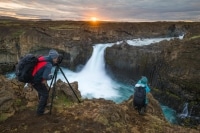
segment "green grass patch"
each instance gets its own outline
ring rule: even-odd
[[[22,100],[21,99],[17,99],[14,101],[14,105],[19,106],[23,105],[22,104]]]
[[[12,21],[4,20],[0,20],[0,24],[7,24],[11,22]]]
[[[9,26],[20,26],[20,24],[18,23],[12,23],[14,22],[7,20],[3,20],[5,21],[0,21],[0,25],[8,27]]]
[[[12,37],[17,37],[24,33],[24,30],[19,30],[17,31],[12,33]]]
[[[175,94],[171,92],[167,91],[166,94],[176,99],[182,99],[180,97]]]
[[[161,92],[158,88],[152,88],[152,90],[158,93],[162,93]]]
[[[5,121],[8,117],[6,114],[0,113],[0,122]]]
[[[60,95],[56,97],[55,100],[56,103],[55,104],[59,106],[66,107],[73,105],[72,104],[72,102],[63,94],[58,94]]]
[[[54,106],[58,113],[59,111],[60,113],[67,109],[68,107],[72,106],[73,103],[63,94],[60,94],[54,98],[53,107],[54,109]]]
[[[57,26],[49,27],[50,29],[57,30],[71,30],[80,28],[80,26],[74,25],[61,25]]]

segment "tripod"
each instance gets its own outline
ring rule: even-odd
[[[79,103],[81,102],[73,89],[66,77],[63,71],[60,67],[59,64],[56,64],[56,66],[53,77],[50,84],[49,90],[49,92],[54,81],[54,83],[56,83],[57,75],[58,71],[60,70],[65,79],[73,92],[77,99]],[[51,103],[50,108],[50,115],[51,113],[52,108],[53,104],[53,100],[55,95],[55,84],[52,91]]]

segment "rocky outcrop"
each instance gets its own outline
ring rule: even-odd
[[[21,90],[22,89],[24,84],[19,83],[15,80],[14,80],[11,82],[4,77],[5,76],[0,76],[0,97],[1,95],[0,102],[0,115],[2,119],[12,116],[15,112],[20,110],[20,107],[23,103],[24,94],[23,93]]]
[[[199,98],[200,90],[199,85],[200,87],[200,70],[199,72],[200,64],[199,65],[200,60],[199,52],[200,46],[200,39],[189,40],[188,39],[180,40],[176,39],[171,41],[163,41],[158,44],[154,44],[146,46],[130,46],[124,42],[119,45],[115,45],[106,49],[106,61],[107,67],[114,77],[125,82],[130,81],[136,81],[143,75],[147,76],[151,85],[153,90],[152,92],[156,99],[158,99],[162,103],[171,107],[177,111],[177,112],[181,113],[183,109],[183,105],[187,102],[189,103],[189,112],[191,116],[200,116],[199,111],[199,104],[200,100]],[[195,124],[199,123],[199,119]]]
[[[1,85],[0,90],[1,97],[0,98],[1,103],[0,104],[0,117],[1,119],[0,124],[0,128],[1,132],[17,132],[23,133],[30,132],[28,133],[39,132],[88,132],[99,133],[103,132],[128,133],[132,132],[145,133],[153,132],[158,133],[167,132],[189,132],[198,133],[198,130],[186,128],[168,124],[163,116],[162,111],[158,102],[150,93],[148,96],[149,100],[149,104],[147,108],[147,113],[143,116],[139,115],[137,111],[133,109],[132,102],[132,97],[128,100],[120,104],[117,104],[112,101],[107,100],[103,99],[81,99],[82,103],[77,103],[77,101],[67,84],[61,81],[56,84],[56,96],[54,99],[52,110],[52,114],[44,116],[37,117],[34,115],[36,110],[35,109],[38,101],[37,97],[37,93],[28,86],[25,89],[23,84],[14,80],[10,81],[1,76],[0,81]],[[77,82],[71,84],[73,89],[74,89],[79,97],[81,97],[77,87],[78,87]],[[5,121],[5,116],[10,117]],[[10,112],[10,115],[6,114]]]
[[[28,107],[33,107],[37,105],[38,103],[38,95],[35,89],[30,85],[29,84],[25,85],[25,84],[20,82],[15,79],[9,80],[4,77],[5,76],[0,76],[0,84],[1,82],[0,89],[0,97],[1,95],[0,102],[0,115],[1,117],[6,119],[6,118],[11,116],[15,114],[15,113]],[[49,97],[52,97],[54,93],[54,97],[55,99],[56,95],[62,95],[67,98],[65,98],[65,99],[71,102],[78,102],[78,99],[81,99],[81,95],[79,90],[78,89],[78,82],[70,83],[70,85],[65,83],[60,80],[58,80],[58,81],[50,90],[49,94],[52,95]],[[49,99],[49,101],[50,103],[52,99]],[[55,92],[53,91],[54,89],[55,91]]]

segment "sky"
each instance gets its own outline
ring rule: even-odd
[[[90,20],[110,21],[129,22],[136,22],[169,21],[200,21],[200,0],[0,0],[0,16],[6,16],[15,17],[23,19],[41,19],[64,20],[73,20],[77,21],[81,20],[85,21]]]

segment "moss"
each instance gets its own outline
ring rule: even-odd
[[[6,114],[2,113],[0,113],[0,122],[5,121],[8,117]]]
[[[191,123],[190,118],[185,118],[183,121],[184,125],[186,126],[190,126],[191,124],[190,125],[190,121]]]
[[[12,37],[18,37],[25,32],[23,31],[25,30],[19,30],[17,31],[13,33],[12,32]]]
[[[14,101],[14,105],[17,106],[21,106],[22,104],[22,100],[21,99],[17,99]]]
[[[14,104],[14,105],[17,109],[21,111],[26,109],[27,108],[26,105],[27,104],[25,100],[26,99],[15,99]]]
[[[108,119],[102,116],[100,116],[95,120],[98,122],[103,124],[104,125],[108,125],[109,124]]]
[[[112,132],[112,128],[111,127],[107,127],[109,128],[106,128],[106,132]]]
[[[191,106],[195,106],[198,105],[199,102],[197,101],[192,101],[189,103]]]
[[[120,123],[116,122],[112,125],[114,125],[114,127],[121,128],[122,127]]]
[[[175,94],[169,91],[166,92],[167,95],[176,99],[179,99],[180,101],[181,98]]]
[[[64,94],[60,94],[60,95],[56,97],[56,103],[58,106],[62,106],[67,107],[72,105],[72,103]]]
[[[151,89],[157,93],[161,93],[161,91],[157,88],[153,88]]]
[[[18,23],[13,23],[12,21],[8,20],[0,20],[0,25],[7,26],[20,26],[20,24]]]
[[[59,112],[61,113],[62,112],[68,107],[70,107],[72,104],[72,102],[68,100],[66,96],[64,94],[60,94],[53,99],[54,100],[53,103],[53,108],[54,108]]]
[[[81,28],[79,26],[75,25],[58,25],[60,26],[49,27],[50,29],[55,30],[62,30],[63,29],[64,30],[68,29],[68,30],[72,29],[70,30]]]
[[[190,92],[195,91],[193,92],[199,93],[200,91],[200,87],[199,89],[200,83],[197,81],[195,81],[191,79],[192,80],[183,80],[176,78],[171,78],[170,81],[175,84],[180,86],[181,88]]]

